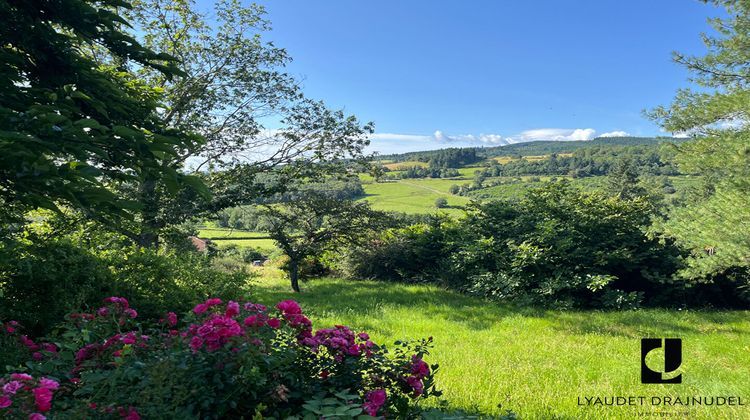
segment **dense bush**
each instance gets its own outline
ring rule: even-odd
[[[34,241],[5,241],[0,243],[0,319],[14,319],[20,321],[31,330],[39,332],[45,331],[66,313],[92,302],[97,302],[113,292],[113,281],[105,263],[89,250],[81,248],[67,238],[54,240]]]
[[[516,203],[501,201],[479,206],[466,220],[463,236],[453,245],[458,251],[451,259],[467,277],[467,290],[487,296],[563,306],[630,307],[639,305],[644,298],[655,298],[662,293],[671,291],[668,285],[677,267],[679,254],[675,248],[647,237],[646,233],[653,210],[647,199],[624,200],[599,193],[583,192],[563,182],[549,184],[529,191],[525,197]]]
[[[0,378],[0,417],[40,419],[49,414],[57,419],[101,418],[245,418],[305,418],[373,416],[412,418],[419,414],[417,400],[439,395],[434,387],[433,376],[437,366],[430,366],[422,359],[428,352],[430,340],[409,343],[401,342],[391,351],[372,342],[365,332],[357,333],[342,325],[313,332],[312,324],[295,301],[282,301],[271,310],[259,304],[230,302],[225,305],[215,297],[197,305],[181,319],[173,312],[166,313],[158,324],[138,324],[137,313],[124,298],[109,297],[103,306],[92,313],[71,314],[54,338],[55,344],[36,344],[13,328],[0,330],[0,354],[34,346],[38,356],[12,366],[11,374]]]
[[[241,272],[228,272],[216,269],[210,258],[194,251],[152,250],[119,244],[112,236],[91,235],[84,239],[80,231],[74,234],[37,236],[33,233],[23,239],[3,241],[0,245],[0,318],[18,320],[32,332],[39,334],[47,332],[68,312],[96,305],[106,296],[114,294],[129,295],[147,318],[160,316],[168,308],[183,311],[212,295],[238,299],[247,291],[246,275]]]
[[[387,231],[365,245],[349,251],[342,266],[349,276],[405,281],[430,281],[479,295],[522,303],[549,305],[559,307],[596,307],[615,308],[634,307],[641,304],[676,305],[686,304],[687,292],[694,284],[674,280],[673,275],[679,268],[681,252],[672,245],[651,238],[645,233],[651,222],[653,206],[645,197],[626,200],[596,192],[583,192],[565,181],[548,183],[530,190],[520,201],[498,201],[474,206],[465,218],[457,222],[443,221]]]
[[[358,246],[347,249],[339,266],[344,275],[351,278],[374,279],[409,282],[433,282],[440,278],[441,267],[446,267],[446,235],[447,231],[445,219],[434,219],[429,223],[420,223],[401,228],[389,229],[362,246]]]
[[[161,316],[168,308],[180,312],[188,310],[192,305],[213,295],[229,299],[240,299],[248,292],[247,281],[247,274],[241,271],[218,270],[208,256],[193,252],[178,254],[167,251],[158,251],[132,247],[134,248],[114,250],[103,253],[103,258],[108,264],[112,278],[113,289],[117,294],[131,296],[132,303],[139,308],[143,316],[150,319]]]

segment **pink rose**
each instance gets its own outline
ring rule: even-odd
[[[170,326],[174,326],[177,324],[178,320],[177,315],[173,312],[169,312],[167,315],[167,319],[168,323]]]
[[[205,304],[210,307],[210,306],[214,306],[222,304],[222,300],[218,298],[211,298],[206,300]]]
[[[421,379],[429,375],[430,369],[426,362],[417,356],[415,354],[412,358],[412,362],[411,373],[417,377],[417,378]]]
[[[238,303],[234,301],[229,301],[227,305],[227,307],[225,315],[228,317],[233,317],[239,314],[240,310],[240,307]]]
[[[48,389],[53,391],[58,389],[59,388],[59,384],[57,381],[42,377],[39,382],[40,387]]]
[[[197,336],[194,336],[191,340],[189,345],[194,352],[198,351],[203,345],[203,339]]]
[[[34,398],[37,409],[41,412],[45,412],[50,411],[53,394],[51,390],[46,388],[39,387],[33,389]]]
[[[17,381],[10,381],[10,382],[6,384],[2,387],[3,393],[12,395],[14,394],[23,387],[23,384]]]
[[[286,300],[278,303],[275,307],[285,314],[302,314],[301,308],[297,302],[293,300]]]
[[[424,385],[420,379],[414,376],[408,376],[407,381],[408,385],[414,390],[414,394],[417,396],[421,395],[423,392]]]
[[[33,377],[30,375],[23,373],[15,373],[11,374],[11,379],[18,380],[33,380]]]
[[[0,395],[0,409],[3,409],[8,407],[12,404],[12,400],[6,395]]]
[[[276,329],[280,328],[281,324],[281,321],[277,318],[272,318],[267,321],[267,325],[274,329]]]
[[[363,409],[371,416],[375,417],[380,408],[384,405],[387,397],[385,390],[381,389],[377,389],[379,390],[374,390],[367,393],[365,398],[365,402],[363,405]]]
[[[141,418],[138,412],[132,407],[130,407],[128,411],[126,417],[125,415],[124,420],[140,420]]]

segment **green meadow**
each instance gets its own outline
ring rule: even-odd
[[[430,286],[342,280],[323,278],[304,283],[301,295],[292,293],[284,279],[265,268],[263,279],[255,278],[252,299],[268,305],[289,298],[298,300],[318,328],[342,323],[368,332],[379,342],[388,343],[398,339],[414,339],[433,336],[435,345],[428,362],[440,364],[437,381],[452,409],[476,413],[484,417],[497,416],[509,409],[523,419],[568,419],[635,418],[641,416],[684,417],[702,419],[745,419],[750,416],[750,382],[750,314],[746,311],[711,311],[642,310],[609,312],[540,310],[497,304]],[[640,341],[642,337],[682,337],[683,344],[682,384],[644,385],[640,383]],[[577,405],[580,397],[644,396],[648,397],[727,396],[743,396],[744,407],[588,407]],[[647,360],[650,365],[658,366],[659,351],[653,351]]]
[[[375,183],[362,183],[366,194],[364,200],[368,201],[374,209],[386,211],[398,211],[406,213],[427,213],[440,211],[450,214],[461,214],[460,207],[470,202],[468,198],[452,195],[448,191],[451,185],[466,182],[453,179],[410,179],[404,180]],[[449,208],[439,209],[434,207],[435,200],[440,197],[446,197]]]
[[[207,228],[200,229],[198,235],[200,238],[212,240],[219,248],[223,248],[232,245],[240,247],[251,247],[260,249],[260,250],[269,252],[276,249],[274,242],[269,238],[267,233],[223,228]]]

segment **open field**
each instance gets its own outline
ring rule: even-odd
[[[254,299],[268,305],[289,297],[299,300],[318,328],[341,323],[369,332],[378,341],[388,343],[400,338],[435,337],[435,348],[428,361],[441,364],[437,380],[452,408],[481,411],[484,415],[500,414],[499,407],[512,410],[524,419],[571,419],[634,418],[641,413],[664,413],[702,419],[750,419],[750,313],[746,311],[701,312],[666,310],[622,311],[618,312],[576,311],[567,312],[513,308],[442,290],[435,287],[374,282],[321,279],[303,284],[303,294],[293,294],[284,280],[266,268],[264,280],[256,280]],[[641,337],[680,337],[683,341],[683,384],[643,385],[639,382]],[[578,407],[578,396],[614,396],[721,396],[740,395],[745,407],[684,407],[678,408]]]
[[[402,170],[411,167],[428,167],[428,162],[412,161],[405,161],[403,162],[386,163],[382,165],[392,171]]]
[[[269,252],[277,249],[272,239],[268,239],[268,233],[259,232],[245,231],[233,229],[217,228],[208,228],[199,230],[199,237],[212,240],[219,248],[225,247],[229,245],[235,245],[239,247],[252,247]]]
[[[549,158],[549,155],[526,155],[519,158],[525,160],[532,162],[545,160]],[[520,159],[515,159],[511,156],[497,156],[490,159],[502,164],[506,164],[514,160],[518,160]],[[569,157],[573,156],[573,153],[557,153],[558,157]]]
[[[450,185],[463,182],[449,179],[409,179],[390,182],[363,184],[366,195],[365,200],[369,201],[372,207],[377,210],[392,211],[398,211],[408,213],[433,213],[439,211],[451,214],[460,214],[462,210],[455,208],[467,204],[470,200],[464,197],[454,196],[447,192]],[[450,208],[440,209],[435,208],[434,203],[438,197],[445,197]]]

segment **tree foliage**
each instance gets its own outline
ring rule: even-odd
[[[186,150],[164,164],[172,168],[186,167],[193,171],[208,170],[203,178],[213,193],[212,200],[202,200],[189,188],[184,189],[178,200],[172,200],[158,183],[144,184],[125,192],[151,204],[142,215],[143,224],[135,229],[156,232],[191,217],[200,217],[234,206],[253,203],[266,197],[285,192],[299,179],[311,179],[344,172],[352,160],[360,160],[373,128],[368,124],[362,125],[355,117],[327,108],[323,103],[304,96],[296,79],[285,72],[285,67],[291,60],[286,51],[267,41],[265,35],[270,28],[263,7],[253,4],[245,6],[236,0],[224,0],[215,2],[212,15],[200,13],[195,3],[189,0],[139,0],[130,14],[136,24],[136,33],[147,46],[168,52],[180,61],[184,73],[170,79],[146,67],[138,68],[139,75],[152,84],[164,89],[166,105],[161,115],[169,125],[199,133],[207,140],[199,148]],[[274,184],[265,182],[269,173],[275,180]]]
[[[673,211],[668,222],[661,226],[662,233],[694,251],[684,275],[692,278],[723,273],[737,267],[750,267],[750,208],[746,205],[750,200],[750,127],[746,124],[750,118],[750,48],[750,3],[746,1],[713,1],[727,9],[727,17],[709,20],[715,33],[702,35],[708,51],[704,56],[688,56],[678,53],[673,54],[675,61],[688,69],[692,75],[691,80],[698,88],[679,90],[671,106],[655,108],[648,114],[670,132],[690,133],[695,140],[679,146],[676,160],[687,173],[701,173],[714,182],[703,196]]]
[[[263,213],[269,235],[289,259],[288,269],[293,290],[300,292],[298,280],[300,264],[306,259],[317,259],[326,251],[336,249],[344,245],[353,245],[359,243],[369,233],[383,227],[387,220],[383,214],[370,209],[368,203],[333,199],[325,194],[311,192],[302,199],[264,206]]]
[[[121,30],[129,24],[114,10],[129,7],[128,3],[119,0],[91,1],[73,0],[63,2],[3,0],[0,4],[0,13],[3,17],[0,33],[3,43],[0,49],[0,206],[3,219],[18,218],[25,211],[39,207],[57,209],[62,204],[75,207],[94,217],[110,220],[138,207],[140,203],[122,199],[108,187],[113,184],[151,177],[174,189],[183,181],[198,182],[162,165],[163,160],[181,150],[191,150],[201,143],[201,138],[168,127],[156,112],[160,98],[160,91],[143,83],[127,70],[125,63],[160,74],[167,79],[181,74],[173,58],[144,47]],[[93,49],[107,52],[114,60],[108,63],[98,63],[82,51]]]

